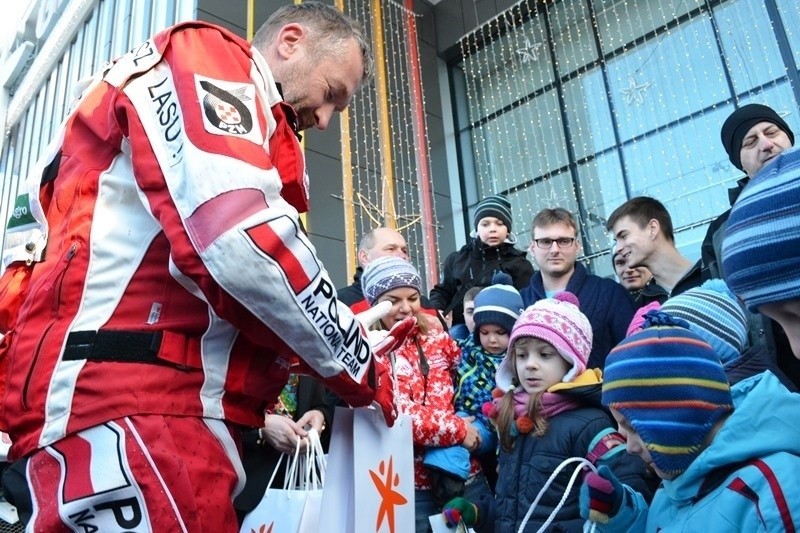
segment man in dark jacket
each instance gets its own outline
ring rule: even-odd
[[[729,201],[732,206],[746,184],[764,165],[786,149],[794,146],[794,134],[786,122],[770,107],[759,104],[749,104],[735,110],[725,121],[721,130],[721,140],[732,164],[747,175],[737,181],[737,187],[729,189]],[[730,214],[730,208],[710,224],[701,249],[704,279],[723,278],[719,263],[721,244],[725,224]]]
[[[589,273],[585,267],[575,261],[582,247],[578,237],[577,223],[570,212],[563,208],[543,209],[533,218],[532,229],[533,239],[530,249],[540,270],[532,276],[529,286],[520,291],[525,307],[542,299],[551,297],[559,292],[568,291],[576,295],[580,303],[580,310],[589,318],[593,333],[593,345],[587,367],[603,369],[607,355],[614,346],[624,338],[636,308],[627,291],[616,282]]]
[[[369,306],[364,297],[361,284],[361,278],[364,268],[371,262],[381,257],[388,256],[396,256],[408,260],[408,248],[405,238],[396,230],[386,227],[377,227],[364,234],[360,240],[357,252],[358,266],[353,278],[353,283],[343,288],[337,292],[337,298],[355,312],[365,311]]]
[[[721,129],[721,141],[732,164],[747,174],[737,181],[737,186],[728,190],[730,206],[734,204],[751,178],[778,155],[794,145],[794,134],[788,124],[770,107],[759,104],[749,104],[736,109],[725,121]],[[748,333],[750,344],[754,347],[758,347],[774,360],[796,385],[800,387],[800,362],[793,357],[784,331],[771,320],[758,313],[748,313]],[[721,266],[721,249],[724,232],[730,213],[730,208],[711,222],[701,247],[702,273],[704,279],[725,278]]]

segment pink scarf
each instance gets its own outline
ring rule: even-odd
[[[575,400],[568,395],[549,392],[544,392],[541,397],[540,405],[545,418],[549,419],[563,412],[576,409],[583,404]],[[514,406],[515,418],[525,415],[527,415],[527,408],[530,397],[530,394],[524,391],[514,392]],[[498,407],[502,397],[494,400],[496,406]]]

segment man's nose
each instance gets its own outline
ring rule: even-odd
[[[333,106],[322,106],[315,111],[315,127],[322,131],[326,130],[332,117],[333,113]]]

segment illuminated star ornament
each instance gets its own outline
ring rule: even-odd
[[[638,85],[633,75],[628,76],[628,77],[628,87],[621,90],[621,92],[625,100],[628,105],[642,105],[644,102],[644,93],[651,85],[648,81]]]
[[[539,197],[539,201],[543,202],[545,207],[553,208],[560,207],[568,209],[571,203],[570,200],[565,191],[561,194],[556,190],[555,186],[549,186],[550,190],[548,195],[543,195]]]
[[[537,42],[531,43],[526,37],[525,42],[525,46],[516,50],[516,53],[521,56],[521,63],[526,63],[536,61],[538,61],[538,50],[542,47],[542,43]]]
[[[390,455],[387,468],[384,461],[381,461],[378,468],[379,474],[372,470],[369,471],[370,475],[381,498],[381,504],[378,511],[376,523],[376,532],[380,530],[385,517],[389,529],[389,533],[395,533],[395,506],[408,504],[408,500],[400,493],[393,489],[400,484],[400,479],[399,474],[395,473],[393,469],[393,460]]]

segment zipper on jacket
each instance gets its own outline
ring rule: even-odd
[[[65,275],[71,261],[77,253],[78,243],[73,243],[62,260],[62,264],[58,271],[53,277],[53,281],[46,284],[43,288],[46,291],[55,288],[54,294],[52,299],[51,318],[40,337],[33,355],[23,387],[22,396],[22,406],[23,410],[29,410],[30,400],[30,388],[32,377],[37,366],[39,356],[45,340],[56,321],[56,317],[61,301],[63,281]]]

